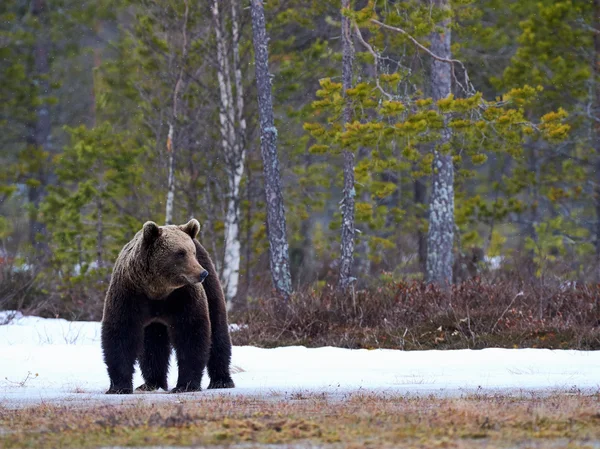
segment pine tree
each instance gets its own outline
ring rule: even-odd
[[[355,200],[356,194],[354,176],[355,155],[351,150],[343,149],[344,166],[343,170],[344,178],[343,198],[341,203],[342,213],[340,252],[340,270],[338,284],[338,288],[344,290],[349,288],[353,280],[351,274],[353,266],[355,241],[355,226],[354,222],[355,216]],[[342,45],[342,86],[345,103],[343,115],[343,125],[348,126],[352,121],[353,117],[351,100],[348,96],[348,90],[352,88],[352,76],[354,52],[352,41],[351,19],[343,12],[350,9],[350,0],[342,0],[342,25],[341,29]]]
[[[452,156],[450,152],[451,130],[448,126],[449,119],[445,119],[441,133],[441,138],[436,144],[437,148],[433,151],[432,180],[432,189],[429,207],[429,223],[427,247],[427,281],[445,286],[452,283],[453,250],[454,238],[454,170]],[[451,43],[450,19],[446,18],[440,25],[441,30],[432,32],[431,43],[431,52],[437,56],[432,62],[431,81],[432,100],[436,103],[450,97],[452,88]],[[449,15],[450,5],[449,0],[436,0],[435,5]]]
[[[131,193],[139,186],[142,172],[139,166],[141,151],[127,135],[114,133],[111,124],[103,123],[91,129],[84,126],[70,129],[72,143],[64,149],[56,165],[57,185],[50,187],[50,193],[41,206],[47,227],[51,237],[50,244],[52,249],[54,266],[66,281],[72,278],[76,281],[82,279],[88,274],[92,274],[93,279],[105,277],[110,269],[112,262],[122,247],[142,225],[140,219],[122,212],[127,210],[126,203],[132,199]]]
[[[257,83],[261,134],[261,150],[263,161],[266,203],[267,207],[267,231],[269,239],[269,249],[271,274],[274,287],[281,296],[287,300],[292,292],[286,225],[277,148],[277,130],[274,123],[270,76],[268,64],[268,41],[262,0],[251,0],[251,7]]]
[[[453,164],[461,165],[460,180],[472,173],[474,168],[486,161],[488,154],[503,153],[517,155],[526,135],[534,134],[538,139],[557,141],[564,137],[569,127],[562,122],[566,115],[561,111],[544,115],[537,124],[527,120],[525,108],[539,91],[528,86],[513,89],[506,93],[506,101],[484,100],[482,94],[475,92],[463,63],[449,57],[449,40],[438,51],[447,53],[442,58],[405,30],[388,22],[397,23],[404,18],[397,15],[397,10],[376,10],[372,4],[362,10],[349,13],[358,40],[366,51],[361,57],[373,66],[372,74],[346,92],[352,100],[356,121],[342,128],[341,119],[345,102],[342,84],[327,78],[321,80],[321,88],[317,93],[319,100],[313,102],[314,114],[324,117],[324,121],[307,123],[305,127],[317,142],[310,150],[316,153],[325,154],[330,151],[350,150],[355,151],[362,147],[372,148],[371,159],[358,164],[357,171],[361,186],[370,189],[373,197],[381,200],[395,194],[399,186],[397,182],[384,181],[390,170],[405,170],[417,177],[439,172],[436,157],[445,156],[450,171]],[[377,43],[383,42],[390,49],[390,41],[383,38],[385,32],[402,37],[416,49],[445,68],[441,78],[446,79],[444,95],[432,89],[433,98],[425,96],[421,90],[408,88],[413,80],[401,71],[393,72],[387,62],[390,57],[378,50]],[[401,209],[382,205],[376,208],[366,202],[357,205],[357,216],[379,232],[370,238],[374,254],[383,250],[392,251],[395,246],[391,233],[383,232],[387,224],[396,222],[405,214]],[[407,20],[407,25],[415,27],[424,38],[428,32],[436,31],[436,24],[448,19],[449,11],[437,7],[433,16],[427,11],[421,11],[424,22],[422,26],[414,20]],[[430,279],[441,284],[452,282],[452,251],[453,239],[449,238],[443,253],[446,260],[438,266],[443,272],[443,279]],[[456,98],[448,91],[451,73],[464,98]],[[445,236],[452,235],[454,226],[454,213],[446,213]],[[451,194],[445,198],[450,202],[438,211],[448,212],[455,197]],[[362,27],[368,31],[371,37],[368,42]],[[445,143],[440,146],[434,146],[441,138]],[[433,86],[439,90],[441,82]],[[430,252],[439,248],[431,247]]]

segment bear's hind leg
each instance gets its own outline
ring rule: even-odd
[[[152,323],[144,329],[144,345],[139,360],[141,372],[145,383],[139,386],[136,390],[141,391],[153,391],[160,388],[168,390],[167,379],[171,349],[168,332],[166,326],[160,323]]]

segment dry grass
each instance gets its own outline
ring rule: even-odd
[[[562,393],[545,396],[476,396],[452,398],[384,396],[353,394],[342,398],[323,395],[296,394],[286,397],[257,398],[233,396],[186,399],[182,404],[172,403],[121,405],[45,405],[14,410],[0,409],[0,448],[36,447],[45,448],[172,445],[177,446],[202,445],[216,447],[260,447],[267,444],[357,448],[362,447],[404,447],[409,448],[454,447],[459,448],[482,447],[598,447],[600,443],[600,396]]]
[[[421,282],[397,283],[384,283],[359,292],[342,295],[329,288],[296,293],[284,308],[275,300],[260,300],[250,303],[247,309],[232,314],[231,321],[244,325],[241,330],[233,333],[234,344],[270,347],[289,345],[331,346],[354,348],[441,349],[454,349],[496,347],[534,347],[558,349],[600,349],[600,284],[543,284],[511,278],[494,282],[476,279],[454,286],[447,292]]]

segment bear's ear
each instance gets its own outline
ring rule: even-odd
[[[189,222],[184,225],[180,226],[180,229],[186,233],[186,234],[190,235],[193,240],[198,234],[200,229],[200,225],[198,221],[195,219],[191,219]]]
[[[143,234],[144,242],[151,243],[155,241],[161,234],[161,230],[157,224],[151,221],[149,221],[144,224],[143,229]]]

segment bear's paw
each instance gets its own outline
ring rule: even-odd
[[[165,390],[167,390],[168,389],[166,385],[163,386],[159,385],[153,385],[146,383],[144,383],[136,388],[136,391],[146,392],[150,392],[155,391],[161,388]]]
[[[201,391],[201,387],[198,385],[199,386],[189,385],[184,385],[182,386],[177,386],[170,391],[170,393],[180,393],[197,392]]]
[[[107,390],[105,394],[132,394],[133,392],[133,388],[131,387],[122,387],[120,388],[116,387],[112,387]]]
[[[225,378],[223,379],[219,379],[211,380],[209,384],[208,389],[218,389],[233,388],[236,386],[231,378]]]

